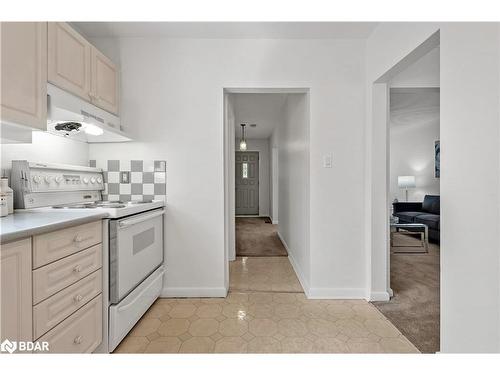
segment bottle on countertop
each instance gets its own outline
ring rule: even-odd
[[[6,177],[1,177],[0,180],[0,197],[2,197],[2,200],[5,199],[5,201],[7,209],[7,214],[12,214],[13,212],[13,190],[9,187],[8,182],[8,178]],[[3,202],[2,204],[2,216],[6,216],[7,215],[3,215]]]
[[[3,217],[8,215],[8,207],[7,200],[6,196],[0,194],[0,217]]]

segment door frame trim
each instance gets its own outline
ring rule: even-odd
[[[310,94],[310,88],[304,87],[248,87],[242,86],[222,87],[222,99],[223,107],[221,108],[222,114],[223,137],[224,179],[224,261],[224,283],[227,292],[229,289],[229,262],[236,260],[235,225],[235,203],[234,199],[235,185],[234,173],[235,169],[235,138],[234,123],[230,122],[235,119],[231,117],[228,108],[229,94],[242,93],[252,93],[256,94],[263,93],[295,93]]]

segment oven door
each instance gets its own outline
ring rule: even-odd
[[[110,302],[114,304],[119,302],[163,263],[163,221],[164,209],[158,209],[116,220],[110,221]]]

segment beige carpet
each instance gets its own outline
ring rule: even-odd
[[[288,256],[287,252],[277,234],[277,225],[272,224],[268,218],[252,217],[236,217],[236,256],[257,256],[261,257],[266,256]]]
[[[373,303],[422,353],[434,353],[439,351],[440,307],[440,259],[439,246],[431,243],[428,254],[391,254],[391,286],[395,296],[388,302],[377,302]],[[398,235],[397,243],[411,244],[420,242],[410,236]]]

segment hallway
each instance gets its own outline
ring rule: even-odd
[[[282,257],[238,257],[235,261],[230,263],[230,291],[237,292],[276,292],[303,293],[303,289],[287,256]]]
[[[236,217],[236,256],[286,256],[288,255],[286,250],[278,236],[276,224],[272,224],[270,218],[258,217]]]

